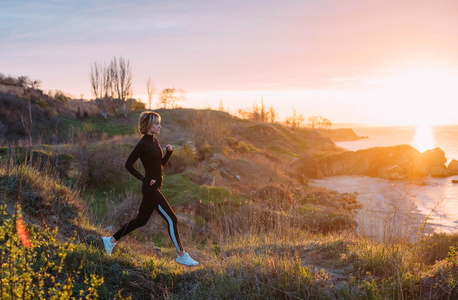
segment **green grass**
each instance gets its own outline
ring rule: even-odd
[[[84,127],[89,125],[91,129],[105,133],[109,137],[120,135],[121,136],[128,135],[132,135],[138,132],[137,126],[137,122],[138,114],[134,112],[129,113],[127,120],[121,117],[113,116],[109,116],[107,120],[100,117],[91,118],[86,120],[80,120],[72,118],[66,117],[62,117],[62,119],[67,125],[71,125],[76,129],[82,131]]]
[[[276,153],[279,154],[295,157],[299,157],[299,155],[298,155],[292,151],[280,145],[273,145],[267,148],[267,149]]]
[[[122,197],[127,193],[132,193],[138,195],[139,199],[141,196],[141,182],[129,174],[125,176],[122,184],[114,182],[113,183],[84,189],[81,197],[89,204],[89,208],[92,214],[102,216],[114,205],[118,204],[122,201]]]
[[[239,203],[247,200],[234,193],[224,188],[208,186],[201,186],[193,182],[181,173],[172,175],[164,175],[163,181],[164,183],[161,191],[167,198],[171,205],[176,205],[194,203],[208,204],[212,203],[216,204],[224,202],[235,203]],[[91,208],[97,211],[97,214],[102,214],[106,211],[102,208],[109,206],[110,201],[116,203],[117,196],[130,192],[135,194],[141,197],[141,187],[142,183],[131,175],[126,172],[122,185],[115,183],[85,189],[82,195],[83,198],[91,201]]]
[[[247,200],[232,192],[224,188],[209,186],[201,186],[191,181],[184,174],[180,173],[175,175],[164,176],[164,184],[161,191],[172,205],[197,202],[203,204],[211,204],[209,203],[217,204],[225,202],[234,203],[239,203]]]

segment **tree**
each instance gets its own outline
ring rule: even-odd
[[[327,129],[328,129],[333,125],[331,121],[326,118],[323,118],[322,123],[322,127],[326,128]]]
[[[220,111],[224,111],[224,107],[222,99],[220,98],[219,106],[218,110]]]
[[[263,102],[263,98],[261,98],[261,104],[260,108],[259,117],[261,122],[267,122],[268,115]]]
[[[183,101],[186,99],[184,95],[184,90],[180,89],[181,90],[177,90],[177,89],[173,87],[171,88],[167,88],[163,89],[159,95],[159,99],[160,103],[159,104],[163,106],[165,110],[169,104],[173,108],[175,108],[175,103],[178,101]]]
[[[126,101],[133,95],[132,84],[132,72],[130,66],[130,62],[122,57],[116,58],[115,56],[112,61],[107,65],[94,63],[91,67],[91,73],[90,77],[92,93],[96,99],[96,102],[102,116],[107,120],[108,108],[108,101],[113,102],[113,109],[117,115],[118,113],[118,108],[126,119],[127,115]]]
[[[260,117],[259,107],[256,102],[255,104],[254,102],[253,107],[253,109],[251,115],[251,120],[255,121],[259,121]]]
[[[238,110],[237,108],[236,114],[239,118],[244,119],[248,119],[250,114],[250,112],[249,111],[245,109],[239,108]]]
[[[308,118],[310,128],[330,128],[332,125],[331,121],[326,118],[325,118],[322,116],[312,116]]]
[[[132,73],[129,60],[126,61],[121,55],[118,60],[115,56],[111,63],[111,78],[117,98],[115,100],[121,110],[124,117],[127,118],[126,101],[133,96],[132,83]]]
[[[107,119],[107,115],[108,111],[106,99],[104,96],[104,75],[103,73],[105,68],[100,65],[94,62],[91,66],[90,83],[91,81],[91,91],[94,96],[101,115],[105,119]]]
[[[276,118],[277,114],[274,109],[272,105],[271,106],[269,110],[269,115],[271,124],[272,123],[274,123]]]
[[[118,115],[118,113],[117,109],[112,100],[113,100],[114,92],[113,80],[112,67],[112,62],[107,66],[104,62],[103,71],[102,83],[103,85],[103,93],[104,99],[107,103],[111,103],[114,111],[115,111],[116,115]]]
[[[285,122],[288,127],[295,128],[299,128],[302,123],[303,123],[305,119],[302,114],[298,115],[297,116],[296,111],[294,107],[293,108],[293,114],[291,117],[287,117],[285,120]]]
[[[25,89],[38,89],[41,84],[41,81],[37,80],[32,80],[27,76],[20,76],[16,78],[10,76],[6,76],[1,73],[0,74],[0,84],[19,86],[23,87]]]
[[[39,80],[29,80],[27,84],[30,89],[39,89],[41,84],[41,81]]]
[[[308,118],[309,124],[311,128],[315,128],[317,125],[319,121],[319,116],[312,116]]]
[[[152,105],[152,100],[154,96],[156,89],[155,85],[154,84],[151,79],[151,77],[149,77],[147,81],[147,89],[149,105],[149,109],[151,109]]]

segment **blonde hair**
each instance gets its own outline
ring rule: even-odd
[[[160,115],[155,112],[151,111],[145,111],[140,114],[138,121],[138,127],[141,134],[146,134],[151,127],[153,123],[162,121]]]

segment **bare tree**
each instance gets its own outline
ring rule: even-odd
[[[302,114],[298,115],[297,116],[296,111],[294,107],[293,108],[293,114],[291,117],[287,117],[285,121],[287,125],[288,126],[292,128],[299,128],[302,123],[303,123],[305,119]]]
[[[219,106],[218,110],[220,111],[224,111],[224,107],[223,102],[221,97],[220,99]]]
[[[308,118],[309,125],[311,128],[315,128],[317,125],[319,118],[318,116],[312,116]]]
[[[104,63],[103,70],[103,96],[106,102],[107,102],[107,107],[110,103],[117,116],[118,112],[117,107],[113,100],[114,92],[112,68],[112,63],[110,62],[109,66]]]
[[[116,57],[114,57],[111,64],[111,77],[115,92],[117,97],[115,101],[118,105],[124,117],[127,118],[126,101],[133,96],[132,83],[132,74],[129,60],[126,61],[121,55],[118,60]]]
[[[173,88],[166,88],[162,90],[159,96],[159,100],[161,105],[166,109],[169,104],[173,108],[175,108],[175,103],[178,101],[182,101],[186,99],[184,95],[184,91],[182,89],[178,90],[176,88],[172,87]]]
[[[324,128],[328,129],[333,125],[331,121],[330,120],[326,118],[322,118],[321,126]]]
[[[104,93],[104,67],[94,62],[91,66],[90,83],[91,81],[91,91],[94,96],[101,115],[104,119],[108,119],[107,118],[108,109],[106,99]]]
[[[253,107],[251,115],[251,120],[255,121],[259,121],[260,118],[259,107],[256,102],[255,104],[254,102]]]
[[[152,80],[151,81],[151,77],[149,77],[147,81],[147,89],[149,105],[149,109],[151,109],[152,105],[152,101],[155,93],[156,92],[156,88]]]
[[[329,129],[333,124],[332,123],[329,119],[325,118],[322,116],[312,116],[308,118],[310,128],[325,128]]]
[[[238,110],[237,108],[236,114],[239,118],[244,119],[249,119],[251,114],[251,112],[246,109],[239,108]]]
[[[41,85],[41,81],[39,80],[30,80],[28,83],[28,87],[31,89],[39,89],[40,85]]]
[[[312,116],[308,118],[310,128],[318,128],[326,126],[323,124],[327,123],[323,117],[321,116]],[[325,119],[329,122],[330,124],[329,120]]]
[[[276,114],[274,107],[273,109],[273,105],[272,104],[269,110],[269,115],[271,124],[272,123],[274,123],[277,115],[277,112]]]
[[[261,103],[260,110],[259,115],[260,113],[259,117],[261,122],[266,122],[267,120],[267,112],[264,105],[263,100],[263,98],[261,98]]]

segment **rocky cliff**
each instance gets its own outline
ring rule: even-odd
[[[311,177],[317,177],[341,175],[360,175],[392,179],[403,179],[422,176],[431,176],[435,177],[448,176],[449,172],[445,165],[446,161],[445,154],[439,147],[422,153],[412,147],[407,145],[400,145],[391,147],[380,147],[372,148],[356,151],[348,151],[337,154],[330,155],[319,160],[314,164],[306,160],[299,161],[300,167],[305,173]]]
[[[333,142],[348,141],[353,141],[358,140],[365,137],[363,137],[358,136],[351,128],[341,128],[339,129],[318,129],[317,131],[323,136],[330,138]]]

